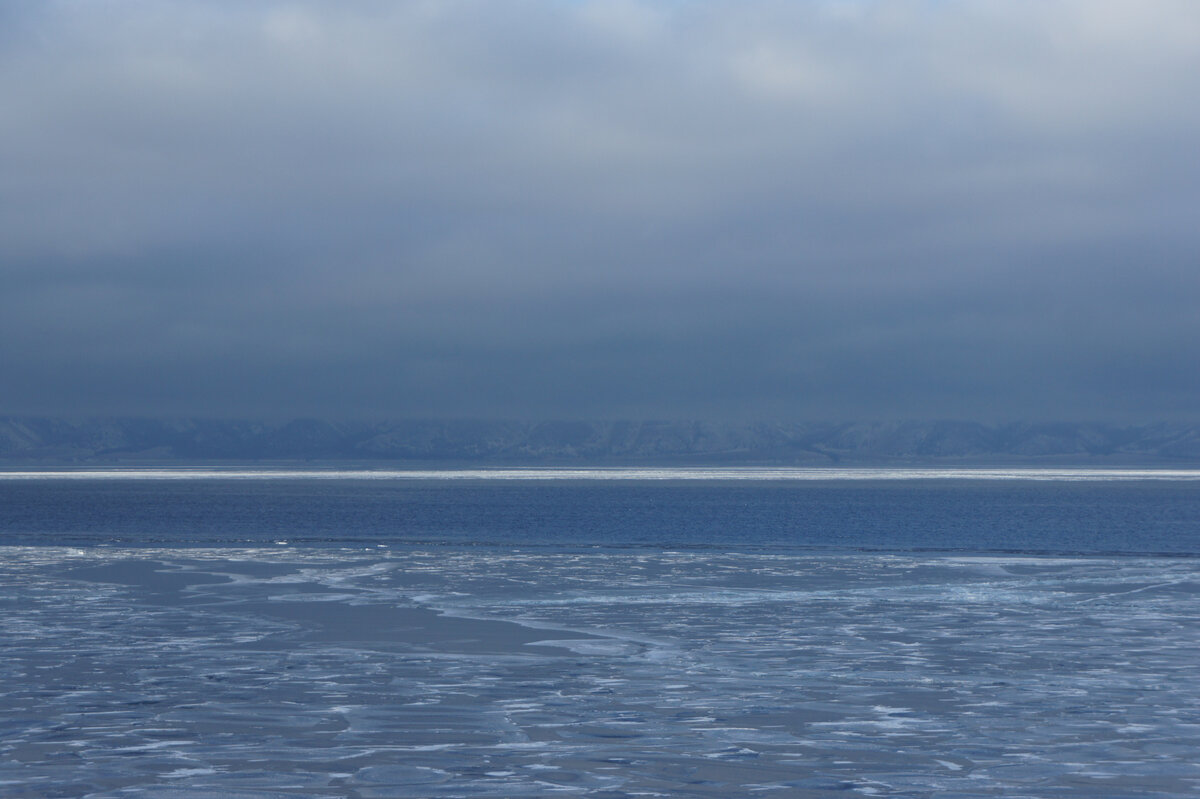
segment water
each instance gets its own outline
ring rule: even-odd
[[[13,544],[222,546],[280,541],[308,545],[436,545],[562,548],[587,547],[703,547],[781,550],[859,549],[1200,555],[1200,472],[1151,472],[890,470],[871,480],[869,470],[838,471],[836,479],[817,479],[828,470],[504,470],[482,480],[479,473],[262,472],[170,471],[0,474],[0,535]]]
[[[968,476],[819,479],[738,474],[564,479],[544,474],[534,478],[207,475],[0,478],[0,796],[263,797],[633,796],[1184,797],[1200,794],[1200,484],[1193,478]]]

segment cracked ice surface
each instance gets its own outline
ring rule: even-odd
[[[439,549],[151,549],[0,547],[0,792],[7,796],[174,797],[695,796],[1182,797],[1200,794],[1200,679],[1200,563],[1189,558],[1039,557],[616,551],[578,552]]]

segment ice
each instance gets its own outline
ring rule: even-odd
[[[258,481],[287,480],[392,480],[589,481],[787,481],[972,480],[987,481],[1010,480],[1054,482],[1161,481],[1200,481],[1200,469],[1066,468],[891,468],[883,467],[861,468],[831,467],[807,468],[783,467],[685,467],[663,468],[640,467],[635,468],[540,468],[432,469],[274,469],[156,468],[0,471],[0,480],[235,480]],[[288,541],[279,539],[275,544],[286,545]]]
[[[528,646],[550,646],[561,647],[582,655],[610,656],[627,655],[637,651],[638,647],[630,642],[612,639],[600,641],[595,641],[564,639],[549,639],[530,642]]]
[[[3,546],[0,550],[0,782],[11,795],[146,796],[631,796],[714,797],[811,795],[1193,797],[1200,782],[1200,683],[1200,561],[1190,558],[831,555],[719,552],[537,552],[430,549],[94,549]]]

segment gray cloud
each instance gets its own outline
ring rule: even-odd
[[[12,413],[725,417],[1194,418],[1200,379],[1191,342],[1200,340],[1199,160],[1193,155],[1200,128],[1200,21],[1188,2],[747,2],[291,3],[6,3],[0,40],[0,338],[0,410]]]

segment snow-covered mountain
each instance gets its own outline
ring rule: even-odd
[[[119,418],[75,420],[0,416],[0,461],[7,463],[109,464],[163,462],[328,461],[371,463],[586,464],[702,464],[857,465],[915,463],[1200,465],[1200,426],[1180,424],[1114,425],[1074,423],[1022,423],[990,425],[969,422],[741,423],[637,421],[578,422],[433,421],[338,422],[307,419],[278,422],[183,419],[166,420]]]

